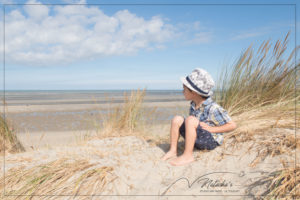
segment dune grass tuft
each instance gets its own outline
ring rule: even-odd
[[[26,150],[18,139],[15,133],[9,126],[6,120],[4,120],[4,118],[0,116],[0,152],[3,152],[4,150],[9,152],[12,153],[22,152]]]
[[[106,186],[117,178],[113,171],[113,167],[105,166],[100,167],[83,159],[69,159],[63,158],[51,162],[30,168],[21,167],[19,168],[13,168],[6,172],[5,183],[5,195],[7,195],[7,199],[16,199],[17,197],[21,198],[32,199],[36,195],[49,195],[49,199],[55,199],[59,195],[66,195],[74,197],[80,195],[99,195],[107,191]],[[4,184],[2,179],[0,186],[2,193],[3,191]]]
[[[284,198],[291,199],[296,199],[300,197],[300,168],[298,165],[295,169],[295,167],[290,167],[276,172],[270,179],[272,181],[266,194],[272,197],[268,199],[276,199],[286,197]]]
[[[273,137],[263,137],[265,136],[256,137],[256,142],[254,146],[252,148],[256,149],[257,155],[250,165],[250,166],[254,167],[255,166],[262,161],[268,156],[274,157],[275,156],[283,154],[291,155],[291,156],[295,154],[295,152],[290,150],[300,149],[300,144],[295,142],[295,135],[293,134],[288,134],[280,132],[274,133],[274,130],[272,136]],[[297,140],[299,140],[300,139],[297,135]]]
[[[294,56],[299,46],[288,55],[286,51],[288,43],[289,32],[283,41],[278,40],[274,46],[268,41],[263,42],[255,53],[251,45],[230,68],[225,68],[224,72],[219,79],[219,84],[217,87],[216,100],[221,106],[225,108],[236,122],[238,126],[236,130],[226,135],[226,139],[234,138],[236,142],[245,141],[253,139],[253,134],[259,134],[270,129],[275,128],[282,127],[295,129],[295,123],[300,120],[295,115],[295,110],[300,108],[299,100],[300,100],[299,79],[299,74],[296,69],[299,69],[299,62],[295,62]]]
[[[107,114],[104,114],[101,119],[102,123],[100,126],[97,126],[98,130],[98,136],[102,138],[105,137],[118,136],[127,135],[131,135],[138,131],[143,132],[147,123],[151,121],[151,117],[155,112],[155,107],[151,110],[146,112],[142,104],[143,104],[144,98],[146,94],[146,90],[141,90],[131,91],[130,95],[124,93],[124,99],[123,103],[119,104],[114,103],[112,99],[111,101],[112,105],[108,108]]]
[[[264,41],[255,53],[251,45],[248,48],[233,65],[231,68],[225,68],[219,79],[219,84],[217,87],[217,92],[216,99],[220,105],[226,109],[232,116],[243,113],[258,107],[281,103],[284,105],[299,99],[299,88],[294,88],[296,87],[295,83],[299,84],[299,73],[296,73],[299,68],[299,61],[295,67],[295,63],[294,56],[298,47],[288,55],[286,55],[289,33],[288,33],[283,42],[278,40],[272,49],[270,41]]]
[[[254,199],[264,199],[268,200],[279,199],[285,199],[290,200],[295,199],[299,199],[300,195],[300,167],[298,166],[292,166],[294,167],[289,166],[291,167],[286,167],[280,170],[274,171],[267,174],[263,176],[258,180],[250,184],[248,190],[245,192],[249,195],[253,195],[257,198]],[[267,190],[266,191],[262,191],[258,195],[256,191],[255,193],[255,188],[267,188]]]

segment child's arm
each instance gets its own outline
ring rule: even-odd
[[[210,126],[203,122],[200,122],[200,126],[204,129],[212,133],[219,133],[228,132],[233,130],[237,127],[235,122],[231,120],[232,121],[230,121],[223,125],[214,127]]]

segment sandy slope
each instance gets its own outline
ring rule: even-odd
[[[147,196],[147,199],[244,199],[249,199],[253,195],[257,195],[263,193],[267,186],[266,184],[258,184],[261,178],[269,175],[269,173],[282,168],[280,160],[283,159],[292,163],[295,157],[295,152],[288,152],[282,155],[273,157],[268,157],[255,166],[250,168],[251,162],[257,157],[257,149],[253,148],[248,151],[253,142],[247,142],[240,145],[240,148],[232,150],[229,146],[226,151],[223,147],[219,147],[212,151],[202,152],[196,150],[194,153],[196,161],[186,166],[176,167],[171,166],[168,162],[159,160],[168,148],[168,144],[151,145],[142,139],[134,136],[116,138],[94,139],[81,144],[73,144],[26,152],[19,154],[13,154],[5,156],[5,171],[18,166],[24,166],[28,168],[62,158],[75,159],[87,159],[91,163],[95,163],[99,166],[109,166],[113,167],[116,178],[113,182],[108,183],[103,193],[96,193],[96,195],[106,194],[117,195],[165,195],[163,196]],[[132,197],[108,196],[110,197],[99,196],[95,199],[133,199]],[[293,134],[293,131],[281,129],[282,134]],[[190,196],[186,197],[180,196],[169,196],[172,195],[205,195],[203,196]],[[145,199],[145,197],[137,196],[133,196],[135,198]],[[54,197],[46,197],[50,199],[58,199]],[[247,197],[241,196],[246,194],[251,195]],[[299,148],[297,151],[299,157]],[[217,182],[222,184],[216,185]]]

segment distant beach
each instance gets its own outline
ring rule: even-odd
[[[69,104],[88,104],[109,103],[113,100],[114,103],[120,103],[124,100],[124,95],[130,95],[131,90],[11,90],[9,91],[5,91],[5,102],[7,106],[16,106],[27,105],[25,106],[34,105],[46,105]],[[145,102],[161,102],[180,101],[184,101],[183,95],[181,90],[147,90],[146,95]],[[0,104],[3,105],[3,101]]]
[[[105,115],[110,107],[124,102],[125,95],[130,96],[130,90],[61,90],[43,91],[39,90],[37,91],[27,90],[29,91],[5,91],[5,109],[6,117],[11,123],[17,133],[49,131],[67,131],[90,130],[95,128],[92,121],[96,121],[101,122],[101,116]],[[165,123],[169,121],[176,112],[181,112],[188,106],[188,102],[186,102],[180,90],[148,90],[144,99],[144,107],[149,110],[154,109],[157,114],[156,123]]]

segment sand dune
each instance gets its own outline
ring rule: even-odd
[[[7,185],[6,190],[7,193],[18,191],[18,187],[23,184],[25,180],[20,179],[15,185],[11,185],[10,175],[13,171],[24,170],[29,172],[33,168],[41,165],[46,166],[51,162],[63,159],[69,162],[74,162],[75,167],[77,161],[84,160],[92,166],[85,170],[104,167],[111,170],[105,183],[100,191],[94,190],[91,194],[80,190],[76,195],[151,195],[146,197],[140,196],[134,196],[134,198],[165,199],[182,199],[183,197],[173,195],[200,195],[184,197],[190,199],[198,199],[202,195],[207,199],[242,199],[244,194],[249,197],[262,194],[267,188],[267,183],[261,184],[259,180],[270,175],[270,173],[282,168],[281,160],[285,160],[288,163],[293,164],[295,157],[295,152],[287,152],[279,156],[267,157],[256,165],[251,167],[251,164],[257,156],[257,148],[253,148],[254,141],[246,142],[234,148],[229,146],[231,141],[226,141],[224,146],[219,147],[212,151],[201,151],[195,150],[194,154],[196,161],[188,165],[177,167],[172,166],[166,161],[161,161],[160,158],[168,148],[168,144],[164,143],[153,145],[141,138],[133,136],[128,136],[124,137],[119,137],[100,139],[94,139],[80,143],[71,143],[67,145],[54,146],[32,150],[18,154],[10,154],[5,156],[5,169]],[[43,194],[52,195],[63,194],[59,187],[67,187],[66,185],[71,184],[74,179],[84,172],[84,169],[70,176],[74,178],[61,185],[54,186],[56,182],[46,185],[41,183],[34,194]],[[125,199],[125,197],[111,196],[98,196],[98,199]],[[276,130],[283,134],[293,134],[292,130],[284,129]],[[87,179],[85,183],[87,185],[93,186],[95,181]],[[79,196],[75,199],[88,199],[88,196]],[[44,199],[57,199],[56,196],[48,196]],[[67,193],[74,196],[74,190]],[[27,196],[23,196],[18,199],[25,199]],[[299,157],[299,149],[297,151]]]

